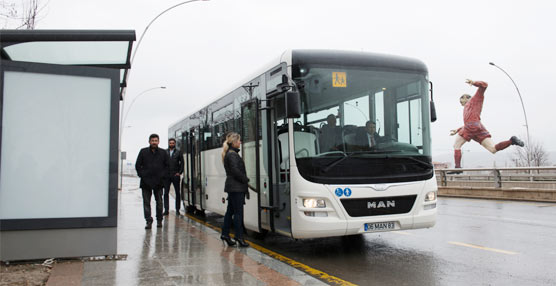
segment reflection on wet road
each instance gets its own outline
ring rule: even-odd
[[[359,285],[556,285],[556,272],[553,268],[556,264],[556,204],[444,198],[440,198],[437,224],[435,228],[383,233],[370,233],[358,236],[302,240],[297,240],[277,235],[269,235],[262,239],[249,238],[255,243],[289,258],[329,274]],[[222,218],[209,214],[206,219],[207,223],[221,226]]]

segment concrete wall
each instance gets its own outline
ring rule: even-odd
[[[458,187],[456,186],[444,187],[438,186],[438,196],[461,197],[491,199],[517,200],[528,201],[556,202],[556,189],[549,190],[545,189],[535,189],[513,188],[504,188],[482,187]]]
[[[0,261],[28,260],[54,258],[65,258],[87,256],[95,256],[112,255],[117,253],[117,227],[109,227],[107,228],[84,228],[62,229],[36,230],[14,231],[4,231],[0,232]]]

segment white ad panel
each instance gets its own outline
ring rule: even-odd
[[[68,218],[73,217],[108,217],[110,117],[111,80],[102,78],[5,71],[2,122],[0,185],[0,219]]]

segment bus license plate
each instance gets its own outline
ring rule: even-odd
[[[365,231],[373,231],[390,230],[394,230],[395,228],[395,223],[393,222],[379,222],[375,223],[366,223],[364,226]]]

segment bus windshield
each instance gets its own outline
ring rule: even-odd
[[[303,65],[294,65],[293,76],[301,96],[302,112],[301,118],[294,121],[294,134],[295,158],[301,175],[308,180],[321,183],[371,183],[422,180],[432,177],[432,167],[430,153],[430,142],[428,86],[427,74],[423,73],[356,67],[334,67]]]

